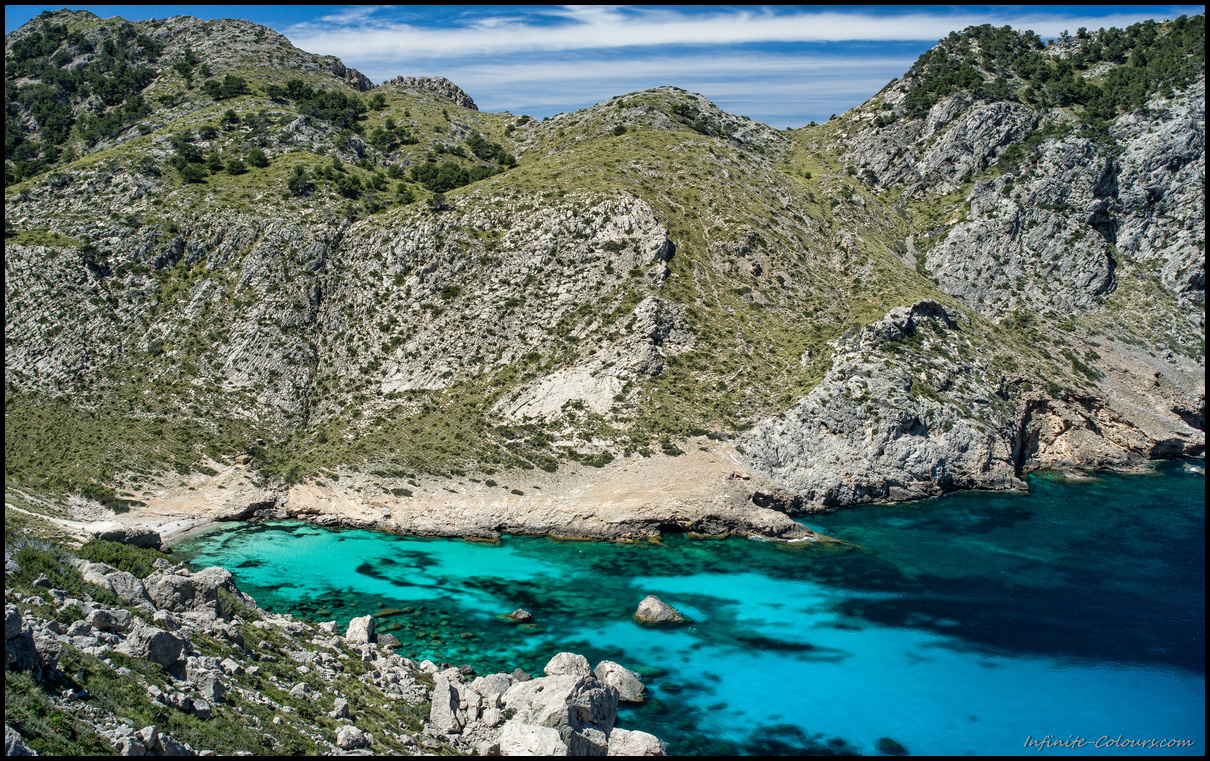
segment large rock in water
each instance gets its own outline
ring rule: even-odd
[[[641,601],[634,615],[635,619],[641,622],[662,623],[668,623],[683,622],[687,620],[682,614],[653,595],[650,595]]]
[[[619,694],[619,700],[625,702],[640,702],[644,701],[645,686],[639,678],[637,674],[614,662],[606,660],[601,662],[595,669],[594,673],[598,680],[607,685],[615,688]]]
[[[351,619],[344,639],[350,644],[368,644],[374,641],[375,637],[375,620],[372,616],[369,615]]]

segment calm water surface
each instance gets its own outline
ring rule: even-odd
[[[1029,751],[1027,740],[1086,738],[1084,749],[1049,748],[1043,754],[1138,752],[1135,748],[1092,747],[1099,740],[1193,740],[1195,746],[1142,752],[1203,755],[1205,735],[1204,652],[1205,476],[1188,472],[1181,463],[1162,463],[1151,476],[1100,475],[1084,482],[1034,474],[1029,495],[964,494],[910,504],[860,507],[803,521],[845,545],[667,538],[663,544],[617,545],[508,536],[496,544],[407,538],[360,530],[328,530],[292,520],[221,526],[176,545],[175,552],[194,566],[224,565],[263,607],[321,621],[373,614],[412,657],[472,664],[481,673],[520,667],[537,674],[552,654],[565,650],[617,661],[643,673],[653,699],[622,712],[622,726],[655,732],[678,754],[878,753],[880,738],[890,738],[915,754],[1008,754]],[[655,594],[693,618],[694,624],[671,630],[641,628],[629,616],[646,594]],[[536,624],[514,625],[497,617],[521,606],[535,614]]]

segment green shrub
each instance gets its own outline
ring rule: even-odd
[[[258,147],[253,147],[248,153],[248,164],[254,167],[263,168],[269,166],[269,160],[263,150]]]
[[[140,548],[129,545],[110,541],[94,540],[84,544],[78,551],[80,557],[91,562],[104,563],[132,574],[140,578],[144,578],[154,572],[154,560],[167,557],[161,551],[145,548]]]
[[[208,173],[204,167],[198,164],[187,164],[179,169],[180,174],[183,180],[188,183],[203,183]]]
[[[110,589],[100,587],[84,580],[80,572],[66,564],[67,556],[55,552],[47,543],[33,542],[21,547],[11,556],[22,568],[22,579],[32,580],[45,574],[54,589],[61,589],[78,598],[86,594],[91,596],[96,602],[111,605],[118,605],[122,602]]]

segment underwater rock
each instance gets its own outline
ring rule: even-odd
[[[505,617],[518,622],[527,622],[532,620],[533,616],[530,612],[523,609],[518,609],[508,614]]]
[[[876,749],[880,754],[890,756],[904,756],[909,755],[908,750],[900,743],[888,737],[882,737],[877,740],[875,744]]]
[[[639,605],[634,615],[635,619],[641,622],[658,623],[674,623],[687,621],[685,616],[653,595],[648,595]]]

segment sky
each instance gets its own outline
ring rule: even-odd
[[[1204,12],[1204,6],[1132,6],[1108,5],[1024,6],[349,6],[80,5],[103,18],[118,16],[132,20],[188,15],[205,19],[240,18],[269,26],[308,52],[337,56],[378,83],[396,76],[446,76],[465,90],[483,111],[522,113],[540,118],[583,108],[621,94],[669,84],[702,94],[725,110],[783,128],[825,120],[865,101],[907,70],[918,57],[951,31],[982,23],[1032,30],[1047,40],[1080,28],[1121,27],[1147,19],[1161,20]],[[50,6],[5,6],[5,32],[12,31]]]

